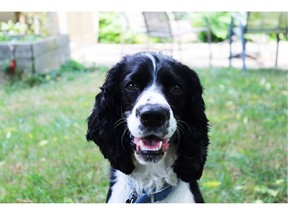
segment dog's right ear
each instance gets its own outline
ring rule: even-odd
[[[203,170],[206,160],[209,142],[209,135],[208,137],[209,125],[208,120],[205,113],[205,105],[202,94],[203,94],[203,88],[201,84],[200,80],[196,72],[184,65],[180,65],[178,70],[186,74],[185,78],[188,86],[189,86],[189,92],[188,92],[185,106],[186,108],[185,116],[183,120],[185,120],[181,130],[186,133],[183,133],[179,144],[178,153],[178,157],[174,165],[174,170],[176,174],[180,177],[182,181],[189,182],[194,182],[198,180],[202,175]]]
[[[125,133],[125,129],[126,125],[122,124],[118,124],[117,127],[114,125],[122,119],[121,110],[121,96],[119,86],[120,81],[121,77],[121,71],[123,67],[123,63],[120,62],[107,72],[106,78],[104,83],[99,94],[96,95],[95,103],[91,115],[87,118],[88,128],[86,136],[88,141],[94,141],[99,147],[101,151],[105,158],[109,160],[112,167],[121,171],[127,174],[131,174],[135,167],[131,159],[131,155],[130,140],[129,135]]]

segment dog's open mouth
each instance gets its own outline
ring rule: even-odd
[[[151,135],[153,136],[149,136],[142,138],[134,138],[133,141],[135,153],[143,160],[149,162],[156,162],[160,160],[164,155],[168,149],[170,145],[169,140],[171,139],[162,139],[158,137]]]

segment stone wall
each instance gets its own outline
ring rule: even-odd
[[[16,71],[23,73],[32,73],[47,72],[57,68],[70,59],[69,36],[67,35],[58,35],[49,37],[33,42],[18,42],[13,43],[15,60],[16,60]],[[11,42],[0,42],[0,67],[2,70],[2,66],[6,61],[6,65],[12,57],[11,46]]]

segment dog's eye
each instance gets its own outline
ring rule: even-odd
[[[131,82],[126,85],[126,89],[130,90],[131,91],[139,90],[138,89],[138,87],[135,83]]]
[[[181,89],[180,85],[176,84],[174,85],[170,88],[170,93],[176,95],[183,93],[182,92],[182,87]]]

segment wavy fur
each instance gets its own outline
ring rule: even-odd
[[[124,79],[129,76],[137,77],[137,73],[142,73],[141,78],[138,77],[139,82],[146,81],[146,86],[149,80],[154,79],[154,83],[161,84],[160,88],[171,107],[177,121],[177,129],[173,137],[173,143],[175,146],[175,159],[170,167],[163,168],[163,170],[173,169],[179,179],[183,182],[189,183],[191,193],[198,193],[193,197],[199,197],[195,201],[201,202],[203,199],[197,185],[197,180],[201,177],[206,160],[207,154],[207,148],[209,144],[208,131],[208,120],[205,114],[205,104],[202,97],[203,91],[198,75],[187,66],[171,58],[158,53],[150,52],[152,53],[140,53],[125,57],[108,72],[104,83],[96,97],[94,107],[91,114],[87,119],[88,125],[88,129],[86,137],[88,141],[94,141],[99,147],[105,158],[109,160],[112,167],[113,182],[111,182],[107,201],[113,192],[113,185],[118,182],[115,178],[116,169],[129,176],[141,175],[139,166],[133,157],[133,151],[131,147],[131,136],[126,122],[127,114],[134,107],[137,100],[131,101],[132,96],[124,94],[123,85]],[[174,99],[170,99],[168,94],[163,86],[169,86],[169,81],[161,77],[170,73],[174,80],[181,79],[185,83],[183,88],[185,99],[173,104]],[[142,71],[151,71],[146,73]],[[130,102],[126,102],[129,98]]]

